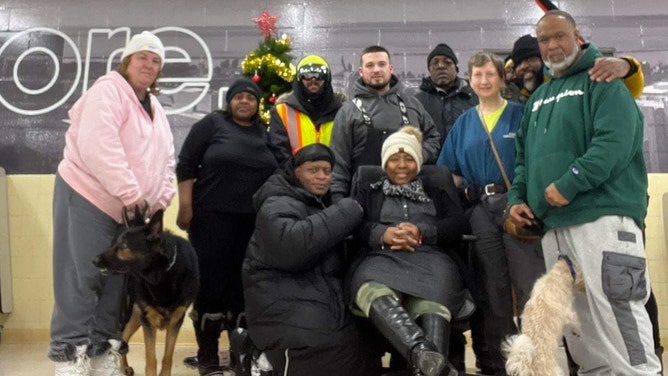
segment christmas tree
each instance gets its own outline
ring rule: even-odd
[[[261,16],[253,20],[259,27],[261,33],[265,38],[259,45],[257,49],[247,55],[241,65],[244,75],[251,78],[261,88],[263,95],[260,102],[260,116],[263,121],[268,124],[270,119],[269,108],[275,103],[277,96],[291,90],[296,70],[295,66],[291,63],[292,57],[289,53],[291,49],[291,42],[288,36],[284,34],[279,38],[275,36],[277,16],[270,15],[267,10],[263,10]]]

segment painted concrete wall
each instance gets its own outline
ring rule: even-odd
[[[13,342],[36,341],[48,341],[48,330],[53,303],[51,240],[52,242],[51,206],[54,175],[14,175],[8,177],[7,186],[9,195],[11,262],[13,278],[14,311],[6,317],[4,341]],[[668,223],[668,211],[664,212],[664,207],[668,209],[668,174],[649,174],[651,200],[647,218],[647,256],[652,286],[655,291],[660,313],[661,336],[664,340],[668,339],[668,254],[664,224]],[[165,214],[165,225],[174,232],[183,235],[175,225],[177,205],[172,205]],[[180,341],[193,341],[192,326],[187,323]],[[140,339],[142,335],[137,335],[135,339]]]

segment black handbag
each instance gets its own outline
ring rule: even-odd
[[[506,232],[515,238],[522,241],[532,241],[539,240],[543,234],[543,226],[542,221],[538,218],[530,219],[532,218],[524,217],[531,221],[531,225],[525,226],[518,226],[506,215],[503,226],[505,232]],[[491,148],[507,189],[510,190],[511,184],[509,179],[506,173],[505,168],[499,154],[492,137],[486,125],[483,114],[478,109],[478,114],[480,118],[482,125],[489,140]]]

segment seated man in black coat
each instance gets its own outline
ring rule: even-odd
[[[379,375],[380,363],[362,339],[352,320],[343,295],[343,241],[361,221],[363,212],[361,206],[351,198],[342,199],[330,206],[329,188],[332,178],[333,154],[329,148],[321,144],[312,144],[303,148],[293,156],[292,162],[284,164],[284,170],[270,177],[254,196],[254,204],[257,211],[256,229],[248,247],[242,271],[248,328],[252,341],[268,360],[275,375],[295,375],[368,376]]]

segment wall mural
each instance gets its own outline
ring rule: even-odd
[[[249,21],[249,26],[224,27],[218,26],[137,28],[128,26],[108,27],[32,27],[25,30],[0,34],[0,165],[10,174],[53,174],[61,158],[68,121],[67,111],[85,90],[99,77],[116,67],[125,44],[132,35],[147,28],[161,38],[166,49],[166,61],[160,84],[163,93],[158,97],[167,112],[174,136],[177,153],[191,125],[209,112],[222,106],[226,86],[241,74],[240,62],[261,41],[258,32]],[[316,31],[316,38],[325,42],[309,42],[296,27],[279,27],[279,33],[295,33],[293,48],[295,62],[308,53],[318,53],[327,59],[332,70],[335,90],[346,93],[352,81],[358,77],[359,51],[368,45],[381,43],[391,51],[395,72],[411,90],[415,90],[426,73],[426,57],[432,47],[442,41],[449,41],[459,56],[460,75],[465,75],[466,65],[469,56],[482,49],[506,55],[517,37],[531,30],[531,22],[518,27],[494,20],[478,21],[455,21],[444,23],[427,22],[407,24],[394,22],[345,25]],[[645,93],[637,102],[646,116],[645,154],[649,172],[668,172],[668,65],[662,62],[668,50],[665,38],[658,43],[663,46],[635,50],[630,53],[643,62],[646,79]],[[485,43],[473,43],[479,39],[484,28],[486,37]],[[629,22],[618,27],[623,30],[630,27]],[[429,38],[416,45],[415,40],[424,39],[426,34]],[[599,46],[615,50],[607,43]],[[497,30],[495,36],[490,36],[490,30]],[[663,23],[668,17],[653,21]]]

